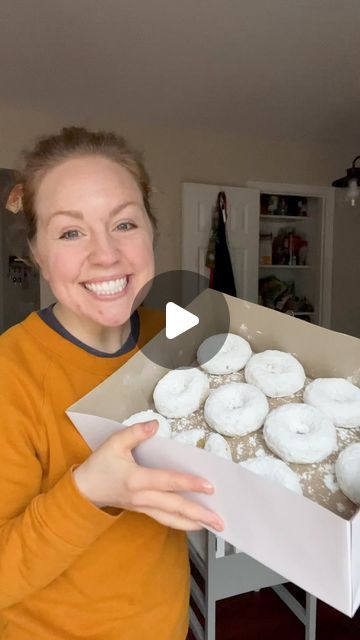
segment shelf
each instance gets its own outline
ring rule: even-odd
[[[296,270],[311,269],[311,265],[282,265],[264,264],[260,264],[258,265],[260,269],[294,269]]]
[[[263,214],[259,216],[261,220],[293,221],[300,221],[307,220],[311,219],[310,216],[295,216],[277,215],[267,214]]]
[[[289,313],[285,311],[283,311],[279,309],[273,309],[281,313],[283,313],[288,315],[291,317],[311,316],[315,316],[317,312],[313,311],[294,311],[293,313]],[[263,305],[260,305],[265,307],[263,308],[269,308],[271,307],[266,307]]]

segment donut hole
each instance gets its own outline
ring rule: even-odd
[[[244,408],[244,406],[249,403],[247,403],[240,400],[236,401],[231,402],[233,403],[229,403],[229,410],[231,411]]]
[[[270,363],[266,363],[264,369],[265,367],[266,372],[272,373],[275,374],[282,373],[281,369],[280,368],[277,364],[269,362]]]
[[[311,429],[308,424],[303,423],[299,423],[301,424],[297,424],[294,429],[294,433],[298,434],[299,435],[306,435],[310,433]]]

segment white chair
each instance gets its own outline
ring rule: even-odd
[[[191,597],[205,620],[205,630],[201,624],[194,609],[190,606],[190,627],[197,640],[215,640],[216,602],[222,599],[267,587],[272,587],[275,592],[299,619],[305,626],[305,640],[315,640],[316,634],[316,597],[306,593],[306,604],[304,608],[284,585],[287,580],[211,533],[204,531],[188,533],[190,557],[193,564],[197,569],[204,580],[205,587],[204,593],[192,575],[191,580]]]

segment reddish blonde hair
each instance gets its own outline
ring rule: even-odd
[[[30,242],[35,238],[37,230],[37,218],[34,205],[37,189],[42,178],[49,169],[70,158],[92,155],[104,157],[118,164],[127,170],[132,175],[141,191],[145,208],[155,232],[158,225],[150,204],[151,188],[149,176],[145,168],[140,154],[129,147],[124,138],[112,132],[100,131],[90,131],[82,127],[66,127],[58,134],[40,138],[33,149],[24,153],[25,165],[21,175],[21,180],[23,188],[23,209],[28,225],[28,238]]]

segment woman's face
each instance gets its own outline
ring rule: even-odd
[[[37,213],[37,235],[32,249],[44,277],[48,281],[55,296],[62,308],[62,313],[75,314],[102,326],[114,327],[122,325],[129,319],[135,297],[154,275],[153,234],[152,227],[144,206],[141,192],[134,179],[126,169],[103,157],[90,156],[67,160],[48,171],[41,180],[35,199],[35,209]]]

